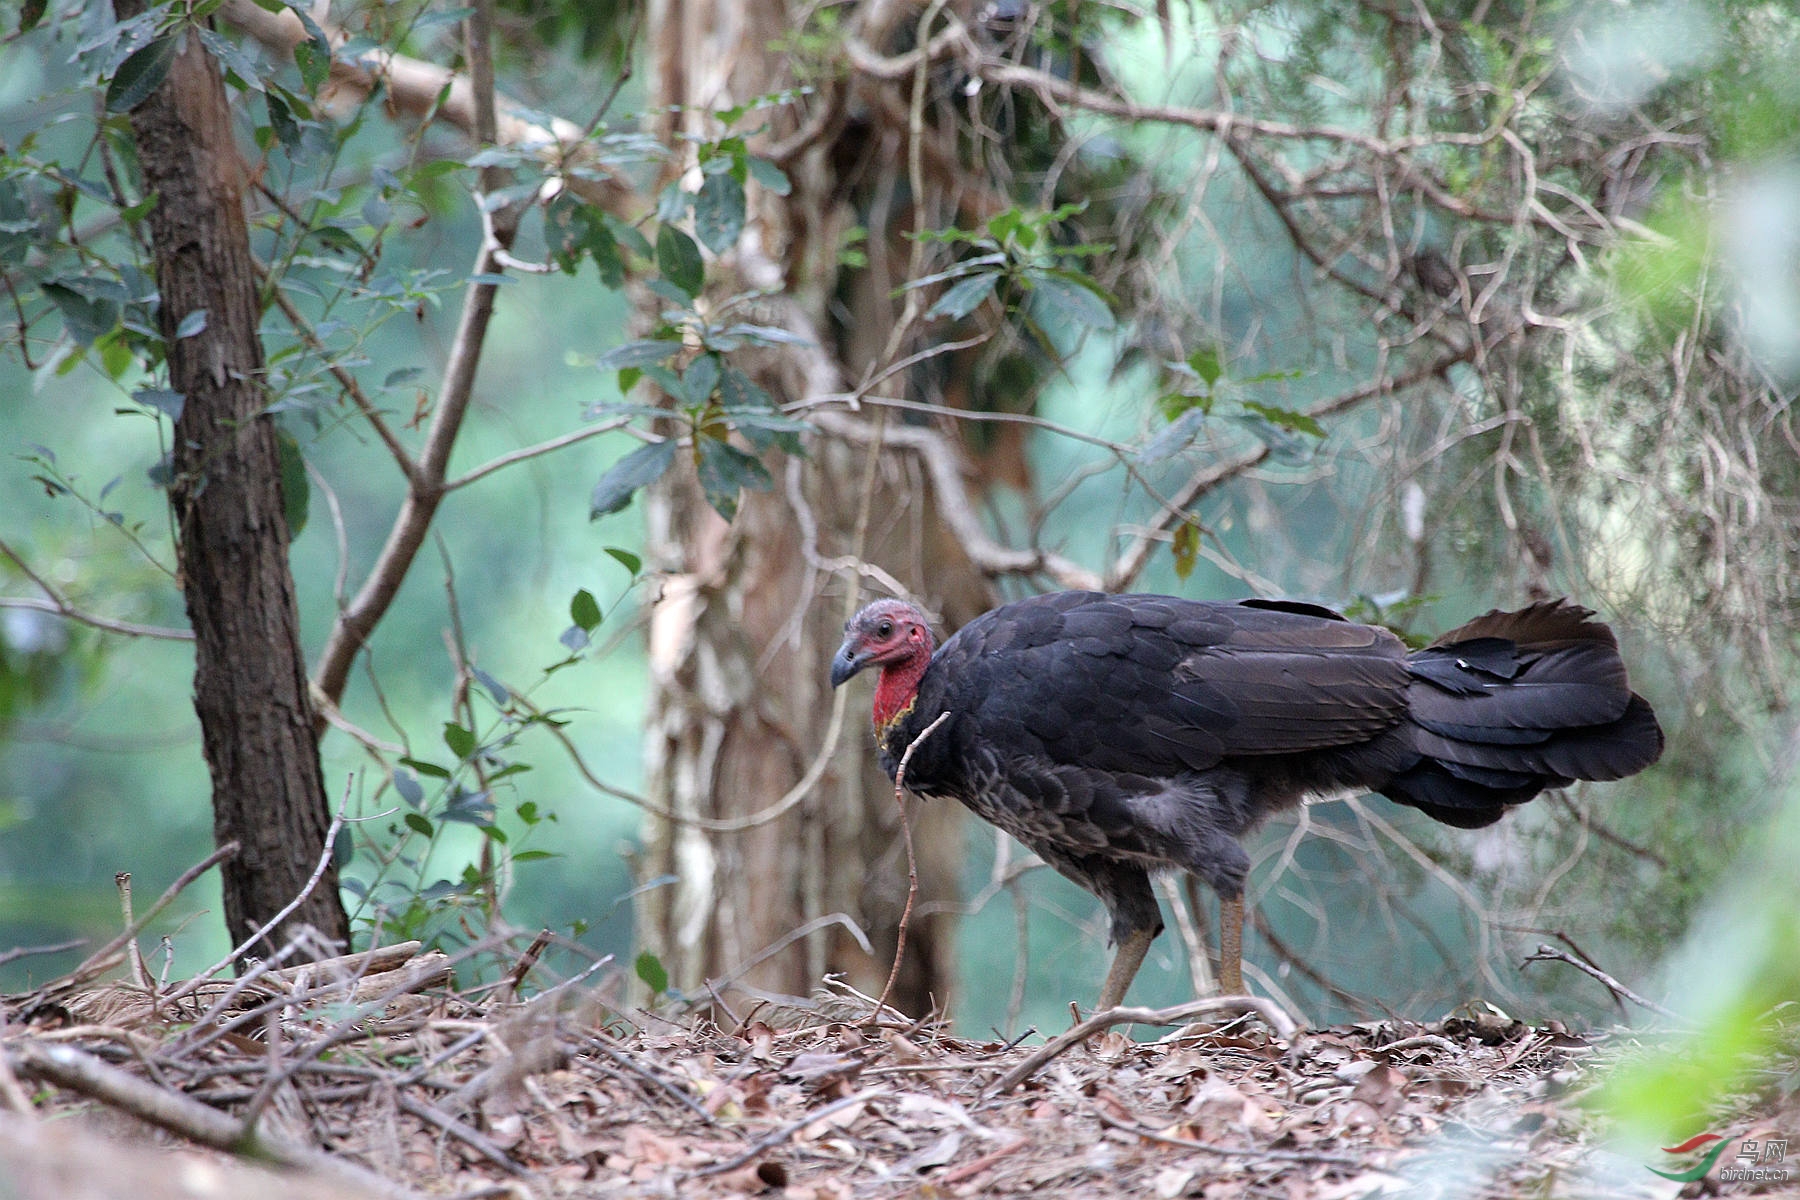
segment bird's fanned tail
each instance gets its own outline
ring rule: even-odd
[[[1527,801],[1544,789],[1580,780],[1614,780],[1653,764],[1662,751],[1663,737],[1649,704],[1631,692],[1612,632],[1588,610],[1561,600],[1536,604],[1513,613],[1493,612],[1470,622],[1408,657],[1408,740],[1418,758],[1379,789],[1388,796],[1453,826],[1476,828],[1499,820],[1507,807]]]

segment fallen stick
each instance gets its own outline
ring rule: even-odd
[[[1214,1012],[1257,1015],[1272,1028],[1281,1040],[1291,1043],[1299,1031],[1295,1022],[1274,1003],[1260,997],[1223,995],[1163,1009],[1116,1007],[1095,1014],[1037,1050],[983,1092],[983,1101],[1005,1094],[1037,1072],[1042,1066],[1094,1033],[1122,1024],[1139,1024],[1165,1026],[1181,1023]]]
[[[275,1136],[260,1133],[234,1117],[184,1095],[166,1089],[107,1064],[92,1055],[72,1047],[16,1043],[5,1051],[9,1066],[16,1075],[55,1084],[205,1146],[296,1170],[310,1171],[338,1183],[393,1200],[414,1200],[417,1194],[353,1163],[313,1148],[295,1145]]]

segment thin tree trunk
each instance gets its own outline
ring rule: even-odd
[[[221,76],[197,37],[190,36],[165,79],[130,116],[145,187],[159,198],[149,217],[160,297],[159,324],[167,344],[171,386],[186,398],[176,427],[171,492],[182,584],[196,643],[195,704],[212,781],[215,839],[240,841],[243,851],[223,867],[223,901],[232,941],[243,940],[299,895],[323,852],[329,817],[300,642],[275,424],[266,415],[258,304],[243,205],[243,177]],[[328,939],[347,941],[348,923],[329,865],[319,885],[286,922],[290,929],[308,923]],[[117,0],[121,17],[142,10],[134,0]]]

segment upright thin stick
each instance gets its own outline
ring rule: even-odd
[[[952,715],[947,711],[942,713],[913,739],[903,754],[896,770],[894,797],[900,813],[908,870],[909,887],[907,897],[898,926],[896,948],[889,976],[876,1004],[875,1015],[878,1020],[895,985],[904,953],[910,919],[918,891],[918,873],[910,823],[903,792],[906,771],[914,752],[930,735]]]

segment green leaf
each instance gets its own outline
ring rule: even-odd
[[[606,352],[595,359],[594,365],[600,370],[618,370],[641,367],[664,362],[681,350],[681,343],[672,340],[642,339],[625,343]]]
[[[616,560],[635,578],[641,570],[642,562],[640,556],[619,547],[605,547],[604,552]]]
[[[776,195],[783,196],[790,194],[792,186],[790,179],[782,169],[771,161],[752,156],[747,158],[748,175],[760,185]]]
[[[654,954],[647,950],[638,954],[634,965],[637,976],[650,988],[654,996],[659,996],[667,991],[670,982],[666,968]]]
[[[637,490],[661,478],[674,460],[676,443],[673,438],[637,448],[609,468],[597,483],[590,498],[590,520],[620,511],[626,507]]]
[[[948,289],[928,310],[927,317],[947,316],[953,319],[962,319],[970,314],[993,294],[1001,277],[998,272],[987,272],[965,278]]]
[[[1175,532],[1172,545],[1175,572],[1179,579],[1186,580],[1192,573],[1197,563],[1200,539],[1198,526],[1184,521]]]
[[[743,185],[729,173],[719,173],[706,178],[695,199],[695,229],[701,243],[716,254],[723,254],[735,244],[744,227],[746,214],[746,199]]]
[[[295,157],[302,145],[302,132],[294,116],[292,107],[287,98],[272,85],[265,93],[264,97],[271,128],[279,141],[290,157]]]
[[[729,409],[774,409],[774,402],[768,393],[740,368],[727,364],[724,368],[719,381],[719,390],[722,403]]]
[[[520,851],[512,855],[512,862],[519,863],[549,859],[559,857],[557,853],[539,849],[530,849]]]
[[[572,598],[570,605],[570,616],[574,624],[586,632],[591,633],[602,622],[602,610],[594,597],[587,589],[579,589]]]
[[[424,797],[423,789],[414,775],[396,770],[391,777],[396,790],[404,802],[415,809],[421,807]]]
[[[399,762],[420,774],[435,778],[447,779],[451,778],[451,772],[445,768],[433,763],[409,757],[402,757]]]
[[[698,357],[687,367],[682,376],[682,394],[690,405],[701,408],[709,402],[720,381],[720,360],[716,354],[708,353]]]
[[[759,460],[716,437],[697,437],[698,476],[708,503],[728,521],[733,520],[736,514],[739,494],[742,489],[765,491],[773,487],[773,479]]]
[[[179,39],[166,34],[129,55],[119,67],[106,89],[105,102],[107,111],[115,113],[129,112],[147,99],[166,78],[177,51]]]
[[[154,409],[168,417],[172,421],[178,421],[184,408],[185,398],[183,394],[175,390],[156,388],[148,388],[134,391],[131,396],[135,402]]]
[[[1034,268],[1026,273],[1032,285],[1034,298],[1041,307],[1064,322],[1100,330],[1113,329],[1115,319],[1111,309],[1095,284],[1076,273]]]
[[[406,812],[402,818],[408,828],[428,838],[433,837],[435,832],[433,825],[428,819],[418,812]]]
[[[291,540],[298,537],[307,524],[310,501],[310,484],[305,467],[305,460],[298,442],[283,430],[277,429],[277,442],[284,515]]]
[[[207,329],[208,319],[208,310],[203,308],[193,310],[186,314],[179,323],[176,334],[178,340],[195,336]]]
[[[453,722],[445,722],[443,734],[444,741],[453,754],[460,760],[466,761],[475,751],[477,743],[473,733]]]
[[[37,25],[44,15],[47,9],[47,0],[24,0],[20,8],[19,34],[27,33]]]
[[[120,308],[117,302],[103,297],[90,297],[61,282],[47,282],[40,285],[40,291],[58,310],[71,337],[82,346],[91,346],[94,342],[118,325]]]
[[[1260,417],[1281,428],[1323,439],[1328,431],[1314,418],[1303,412],[1265,405],[1245,400],[1241,406],[1248,412]]]
[[[303,6],[296,5],[291,10],[308,34],[308,38],[295,44],[293,50],[295,61],[308,94],[316,97],[329,76],[331,65],[330,43],[319,26]]]
[[[239,86],[249,90],[264,91],[264,86],[259,75],[255,61],[234,42],[210,29],[202,28],[198,32],[202,42],[208,51],[236,80]]]
[[[478,667],[471,667],[471,673],[482,685],[486,689],[496,705],[503,707],[510,703],[512,696],[510,690],[500,681],[492,675]]]
[[[690,298],[697,297],[704,284],[704,263],[698,247],[692,238],[675,226],[665,223],[659,228],[656,247],[657,266],[665,278]]]
[[[1191,407],[1181,413],[1167,426],[1145,442],[1134,456],[1140,466],[1154,465],[1188,448],[1198,434],[1206,419],[1205,410]]]
[[[653,255],[652,247],[641,231],[636,226],[608,214],[602,214],[602,222],[617,242],[642,259],[649,260]]]
[[[1219,350],[1215,347],[1203,347],[1192,352],[1186,360],[1186,364],[1209,389],[1214,386],[1223,373],[1222,359]]]

